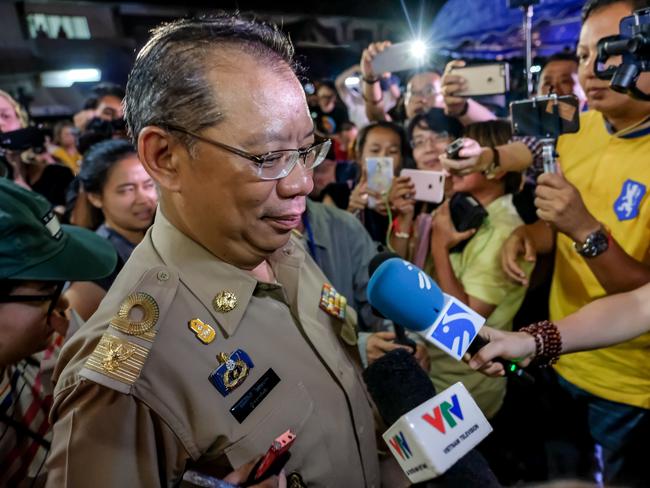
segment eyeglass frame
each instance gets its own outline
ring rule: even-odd
[[[436,86],[430,85],[428,87],[421,90],[415,90],[415,91],[408,89],[406,90],[406,94],[411,97],[426,98],[442,95],[442,91],[436,90]]]
[[[51,293],[47,294],[27,295],[0,295],[0,303],[17,303],[40,302],[51,301],[47,312],[47,316],[49,319],[57,304],[64,288],[65,282],[61,282],[56,284],[56,289]]]
[[[317,147],[327,145],[327,152],[333,141],[329,139],[319,143],[315,143],[304,149],[288,149],[272,151],[257,155],[248,152],[226,144],[200,135],[181,127],[169,124],[163,126],[166,130],[179,132],[188,135],[208,144],[244,158],[255,163],[261,172],[262,166],[266,161],[266,158],[275,154],[289,152],[298,152],[299,157],[291,168],[290,167],[285,175],[274,178],[264,178],[258,174],[261,179],[269,181],[285,178],[291,172],[300,158],[304,160],[304,156]],[[311,170],[318,166],[325,158],[318,163],[310,168]]]
[[[428,142],[430,142],[434,144],[438,142],[442,142],[443,139],[447,139],[447,143],[451,141],[449,141],[452,137],[449,133],[445,131],[439,132],[435,132],[427,129],[437,135],[433,137],[427,137],[424,141],[423,140],[421,146]],[[410,148],[415,149],[421,145],[415,145],[415,136],[409,142]]]

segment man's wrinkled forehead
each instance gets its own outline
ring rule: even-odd
[[[265,133],[264,140],[281,140],[287,137],[287,128],[299,124],[306,126],[298,132],[302,134],[310,132],[313,128],[303,88],[290,66],[281,60],[272,63],[261,61],[254,56],[240,52],[238,57],[228,56],[224,58],[224,52],[215,57],[215,62],[210,64],[210,71],[206,74],[212,87],[215,101],[222,112],[224,124],[239,123],[249,125],[261,122],[259,133]]]

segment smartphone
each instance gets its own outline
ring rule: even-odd
[[[421,51],[414,49],[414,42],[401,42],[403,43],[394,44],[388,47],[381,52],[377,54],[371,62],[374,73],[379,76],[386,72],[397,72],[421,67],[425,64],[426,58]]]
[[[415,194],[414,199],[418,201],[422,201],[434,203],[438,203],[442,202],[444,198],[445,176],[444,172],[412,169],[403,169],[400,174],[402,176],[408,176],[415,185]]]
[[[580,112],[578,99],[573,95],[560,96],[551,95],[538,97],[528,100],[517,101],[510,104],[510,112],[513,134],[520,136],[531,136],[539,138],[558,138],[561,134],[578,132],[580,127],[579,116]]]
[[[296,435],[289,429],[274,440],[264,456],[256,464],[253,468],[249,477],[243,487],[257,484],[272,476],[277,475],[285,465],[290,458],[290,454],[289,450],[291,446],[295,441]]]
[[[393,157],[368,157],[366,161],[367,186],[368,190],[382,194],[388,192],[391,186],[394,174]],[[369,196],[368,201],[368,208],[375,208],[378,202],[376,198]]]
[[[455,140],[447,146],[445,150],[446,154],[449,159],[456,159],[454,160],[460,159],[459,153],[463,146],[464,142],[462,137]]]
[[[455,94],[457,96],[469,97],[478,96],[503,94],[509,91],[509,66],[506,62],[463,67],[452,69],[450,73],[455,75],[462,76],[466,81],[466,89]]]

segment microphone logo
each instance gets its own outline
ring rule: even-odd
[[[462,359],[463,355],[467,350],[470,344],[474,339],[485,321],[482,317],[461,302],[452,297],[447,297],[448,301],[446,309],[440,315],[438,319],[431,328],[428,337],[442,350],[458,360]]]
[[[402,460],[410,459],[412,455],[411,450],[402,431],[401,430],[398,434],[389,439],[389,443],[395,452],[399,455]]]
[[[427,290],[431,290],[432,286],[430,278],[421,270],[413,265],[409,262],[403,259],[402,262],[410,272],[411,271],[417,270],[419,288],[422,290],[426,289]]]
[[[456,428],[457,422],[454,416],[459,420],[464,420],[463,413],[460,406],[460,403],[456,394],[451,396],[451,403],[444,401],[433,409],[433,415],[427,413],[422,416],[422,419],[438,430],[440,433],[445,434],[446,430],[445,423],[451,428]]]

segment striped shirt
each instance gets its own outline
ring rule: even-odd
[[[41,476],[44,480],[44,464],[49,451],[51,432],[48,417],[52,403],[52,395],[51,372],[63,341],[63,337],[56,334],[53,338],[49,347],[43,351],[5,368],[0,379],[0,486],[31,486],[33,481]]]

